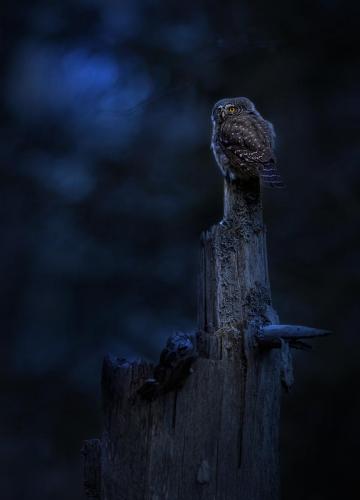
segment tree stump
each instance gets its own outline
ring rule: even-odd
[[[91,496],[106,500],[274,500],[279,499],[279,428],[281,372],[289,382],[291,369],[290,346],[295,347],[303,329],[292,330],[285,335],[283,329],[272,331],[268,341],[268,326],[279,322],[272,307],[267,265],[266,232],[262,215],[261,192],[258,178],[247,182],[225,183],[224,219],[202,235],[198,331],[193,335],[179,335],[169,341],[157,367],[144,362],[129,362],[110,356],[105,359],[102,377],[102,388],[104,415],[104,430],[100,441],[88,448],[94,453],[85,453],[85,471],[97,477],[84,477]]]

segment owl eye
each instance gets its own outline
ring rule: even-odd
[[[229,113],[234,113],[236,111],[236,107],[231,105],[231,106],[228,107],[227,110]]]

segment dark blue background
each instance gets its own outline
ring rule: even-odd
[[[359,438],[358,367],[359,211],[359,9],[344,1],[222,2],[73,0],[3,1],[1,8],[0,152],[1,164],[1,412],[0,473],[1,497],[7,500],[81,499],[80,447],[83,439],[101,435],[100,382],[101,360],[107,351],[125,357],[156,359],[166,337],[174,331],[196,329],[196,285],[199,233],[221,218],[222,181],[209,151],[210,111],[213,103],[221,97],[243,95],[253,98],[262,114],[274,123],[278,136],[279,167],[288,186],[285,192],[265,192],[265,217],[268,227],[269,261],[274,303],[282,321],[328,328],[337,333],[333,338],[317,342],[313,353],[296,355],[296,385],[291,395],[284,398],[281,442],[284,500],[323,500],[355,497],[351,490],[358,481],[358,454]]]

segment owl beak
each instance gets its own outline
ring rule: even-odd
[[[219,115],[222,120],[224,120],[225,116],[225,109],[224,107],[220,107],[219,110]]]

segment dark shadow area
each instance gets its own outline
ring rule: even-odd
[[[243,95],[253,99],[262,115],[274,123],[277,134],[279,167],[288,189],[265,192],[265,217],[268,228],[268,251],[274,304],[282,321],[332,329],[334,337],[317,342],[313,352],[296,355],[295,389],[283,402],[281,447],[283,500],[322,500],[353,498],[358,485],[359,407],[358,394],[360,338],[358,334],[360,149],[359,136],[359,8],[336,0],[313,2],[190,2],[65,0],[5,1],[1,4],[0,61],[1,277],[1,401],[0,480],[3,499],[81,499],[80,447],[84,438],[98,437],[101,428],[100,373],[103,356],[108,352],[125,357],[156,359],[168,336],[175,330],[190,331],[196,329],[196,286],[199,233],[222,217],[222,181],[210,152],[210,114],[213,103],[221,97]]]

